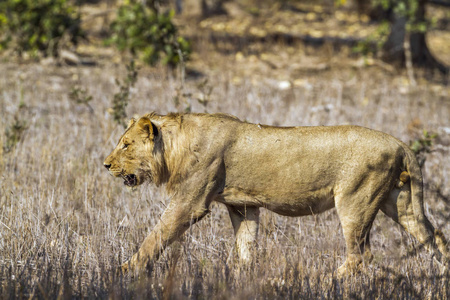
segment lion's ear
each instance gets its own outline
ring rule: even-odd
[[[145,117],[139,118],[138,125],[141,129],[147,136],[149,138],[153,140],[154,138],[158,136],[159,132],[157,127],[147,118]]]
[[[129,129],[136,121],[136,119],[135,118],[131,118],[129,122],[128,121],[127,129]]]

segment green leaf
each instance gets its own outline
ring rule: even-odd
[[[132,53],[141,53],[140,56],[144,62],[154,65],[160,58],[161,54],[165,54],[162,63],[164,64],[168,63],[172,65],[178,63],[179,59],[175,57],[179,50],[186,54],[185,60],[190,52],[190,44],[183,39],[176,43],[173,42],[177,39],[176,28],[172,21],[174,14],[173,10],[162,13],[156,12],[151,10],[140,2],[130,1],[128,5],[123,5],[119,7],[119,12],[116,18],[111,25],[112,37],[110,41],[115,44],[119,49],[128,51]],[[133,18],[131,22],[129,18]]]

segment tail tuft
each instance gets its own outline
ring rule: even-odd
[[[400,174],[399,178],[399,182],[398,180],[397,187],[399,188],[404,187],[402,186],[410,180],[410,176],[408,172],[404,171]]]

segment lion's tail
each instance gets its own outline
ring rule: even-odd
[[[405,163],[406,169],[409,175],[411,192],[411,200],[414,213],[417,221],[421,223],[427,218],[424,213],[423,198],[423,179],[421,169],[413,152],[405,145],[404,149],[405,153]]]
[[[421,169],[413,152],[408,146],[404,145],[405,157],[405,166],[410,178],[411,202],[416,223],[420,227],[415,229],[419,231],[415,233],[420,236],[419,238],[425,245],[431,251],[436,250],[436,245],[439,250],[438,256],[443,255],[442,259],[438,260],[449,263],[450,259],[450,253],[447,249],[448,243],[440,230],[434,228],[433,226],[425,215],[424,211],[423,192],[423,181]]]

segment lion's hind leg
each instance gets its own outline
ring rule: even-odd
[[[435,229],[423,212],[423,209],[418,212],[414,212],[411,194],[410,184],[394,189],[390,194],[386,201],[382,204],[381,209],[385,214],[398,223],[408,232],[412,235],[430,252],[435,255],[437,260],[442,263],[448,263],[450,259],[450,254],[447,248],[448,244],[441,231]]]
[[[371,227],[382,201],[387,195],[387,191],[378,188],[378,194],[372,191],[377,189],[370,185],[359,187],[357,191],[351,190],[336,196],[335,202],[338,215],[341,223],[346,244],[347,256],[346,261],[338,269],[338,276],[342,277],[360,271],[363,266],[370,263],[373,258],[370,248],[370,238],[369,236]]]

